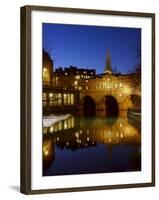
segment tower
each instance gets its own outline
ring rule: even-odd
[[[111,74],[112,73],[111,60],[110,55],[110,51],[111,50],[107,49],[106,54],[106,61],[105,66],[104,73],[110,73]]]

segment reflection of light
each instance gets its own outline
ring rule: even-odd
[[[123,125],[124,124],[120,123],[120,127],[123,127]]]
[[[64,129],[67,129],[67,123],[68,122],[64,121]]]
[[[53,126],[50,127],[50,131],[52,134],[53,130]]]
[[[111,137],[109,140],[110,144],[112,140],[111,141]]]
[[[69,146],[69,142],[66,142],[66,146]]]
[[[47,149],[44,153],[46,156],[50,153],[48,151]]]
[[[77,138],[79,138],[79,133],[77,131],[75,134],[76,139]]]

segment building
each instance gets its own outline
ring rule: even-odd
[[[81,115],[100,115],[111,115],[109,114],[117,115],[119,111],[123,110],[127,110],[129,108],[134,108],[141,109],[141,86],[140,75],[136,73],[127,74],[113,73],[110,54],[108,49],[106,55],[106,60],[104,68],[104,73],[100,74],[96,74],[95,69],[88,69],[78,68],[74,66],[69,67],[64,69],[60,67],[54,71],[53,61],[51,62],[48,54],[44,52],[43,61],[43,109],[44,113],[70,113],[75,112]]]

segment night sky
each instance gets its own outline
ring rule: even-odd
[[[128,73],[134,70],[135,65],[139,63],[139,59],[136,54],[138,53],[136,49],[140,49],[141,33],[141,29],[133,28],[127,28],[95,26],[72,25],[56,24],[43,24],[43,48],[49,53],[51,57],[54,61],[54,67],[68,67],[71,65],[76,66],[81,68],[92,69],[92,68],[96,69],[96,73],[103,73],[104,71],[106,55],[106,51],[109,47],[111,57],[112,65],[113,69],[116,69],[116,72],[124,73]]]

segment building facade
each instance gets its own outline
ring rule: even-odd
[[[78,113],[82,115],[97,115],[98,111],[104,115],[114,111],[114,113],[122,110],[126,110],[129,108],[135,108],[141,109],[141,84],[139,79],[141,79],[140,74],[136,73],[127,74],[113,73],[111,62],[110,51],[107,49],[106,60],[103,74],[96,74],[95,69],[88,69],[78,68],[74,66],[69,67],[64,69],[60,67],[58,69],[54,70],[53,62],[47,53],[44,52],[43,59],[43,109],[44,113],[61,113],[70,113],[74,112]]]

